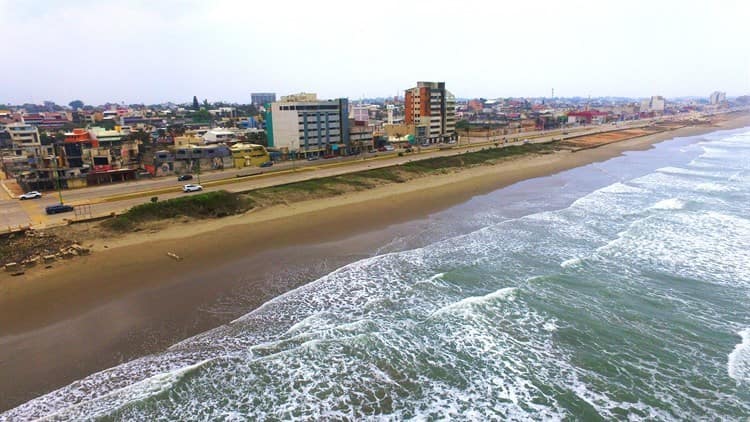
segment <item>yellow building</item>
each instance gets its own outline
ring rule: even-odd
[[[239,143],[231,147],[232,158],[234,163],[234,167],[238,168],[255,166],[259,166],[264,163],[270,161],[270,157],[269,154],[264,146],[255,144]]]
[[[197,136],[193,133],[187,133],[183,136],[178,136],[174,138],[174,147],[185,147],[197,145],[201,145],[203,143],[203,139]]]

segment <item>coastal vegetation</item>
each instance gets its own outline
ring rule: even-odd
[[[137,228],[138,224],[150,221],[161,220],[179,217],[189,217],[199,219],[224,217],[241,213],[253,208],[253,204],[247,196],[234,194],[224,191],[214,191],[162,201],[153,201],[132,207],[126,212],[103,222],[103,227],[116,231],[129,231]]]
[[[403,183],[410,180],[434,174],[442,174],[474,166],[494,164],[504,159],[527,154],[549,153],[555,149],[554,142],[503,147],[491,147],[463,154],[412,161],[404,164],[341,175],[314,179],[259,189],[241,193],[230,193],[226,191],[209,192],[163,201],[154,200],[134,207],[124,213],[103,222],[101,227],[116,232],[136,231],[144,223],[181,217],[200,219],[217,218],[244,213],[252,209],[280,204],[288,204],[313,199],[319,199],[341,195],[346,193],[365,190],[392,183]]]

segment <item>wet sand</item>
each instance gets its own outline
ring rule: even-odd
[[[55,268],[34,270],[21,277],[0,276],[0,412],[89,374],[164,348],[178,341],[235,319],[274,297],[345,264],[370,255],[394,235],[387,229],[395,224],[414,220],[524,179],[543,176],[616,156],[624,151],[644,149],[661,140],[750,125],[750,116],[744,115],[723,123],[721,127],[693,127],[642,137],[576,153],[566,152],[516,159],[494,166],[485,166],[331,198],[269,208],[239,216],[204,222],[174,222],[158,233],[134,233],[120,239],[96,244],[94,255],[56,264]],[[166,256],[169,251],[184,258],[178,262]]]

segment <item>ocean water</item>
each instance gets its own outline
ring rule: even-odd
[[[395,239],[371,257],[354,262],[275,299],[227,325],[176,344],[164,353],[148,356],[90,376],[0,415],[0,420],[87,420],[311,420],[384,419],[551,420],[566,419],[693,420],[698,419],[747,420],[750,413],[750,130],[746,129],[666,141],[652,150],[633,153],[552,176],[523,182],[422,220],[423,229],[407,238]]]

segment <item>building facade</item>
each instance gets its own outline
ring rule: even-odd
[[[724,92],[715,91],[710,95],[709,100],[710,104],[713,105],[717,105],[726,102],[726,93]]]
[[[349,126],[350,148],[352,153],[360,153],[369,152],[374,149],[374,128],[366,122],[350,119],[349,122]]]
[[[404,123],[408,125],[413,124],[417,130],[414,134],[419,142],[426,142],[433,143],[447,141],[456,137],[455,128],[456,119],[455,110],[455,98],[450,92],[446,90],[444,82],[418,82],[416,87],[407,89],[405,93]]]
[[[344,98],[332,100],[317,100],[315,94],[300,94],[282,97],[282,101],[272,103],[265,115],[268,146],[293,154],[300,154],[307,157],[330,154],[337,155],[346,155],[349,151],[349,139],[348,100]]]
[[[641,113],[646,112],[664,112],[666,105],[666,100],[661,96],[653,96],[649,99],[645,99],[641,101],[640,111]]]
[[[272,103],[276,101],[276,93],[251,93],[251,104],[257,107],[264,106],[267,104]]]

